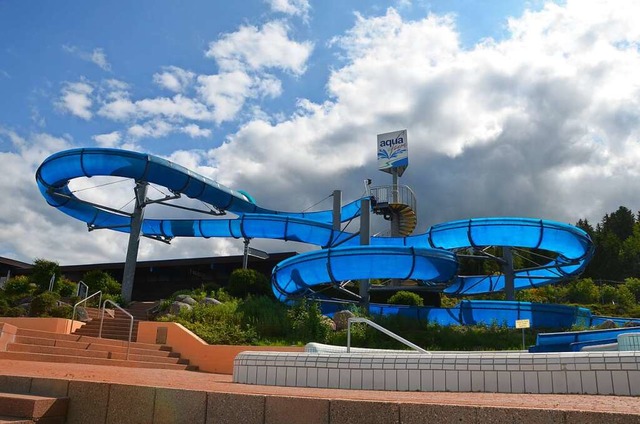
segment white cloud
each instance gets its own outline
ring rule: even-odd
[[[187,134],[192,138],[205,137],[209,137],[212,133],[210,129],[202,128],[197,125],[193,124],[188,125],[184,126],[180,129],[183,133]]]
[[[253,26],[243,26],[236,32],[223,35],[220,40],[210,43],[206,56],[214,58],[222,70],[227,71],[248,69],[258,71],[268,68],[275,68],[298,75],[305,73],[306,64],[314,45],[310,42],[297,42],[288,38],[288,29],[284,23],[275,21],[266,24],[260,29]]]
[[[155,119],[157,120],[150,121],[143,124],[136,124],[130,127],[127,132],[130,137],[137,138],[160,138],[166,136],[175,131],[175,127],[169,123],[161,120]]]
[[[245,99],[251,95],[251,91],[252,79],[245,72],[239,71],[234,71],[217,75],[199,76],[198,79],[199,86],[198,91],[200,95],[206,103],[214,107],[213,114],[214,120],[219,123],[233,119],[244,105]]]
[[[108,147],[110,148],[117,147],[122,138],[119,131],[114,131],[110,133],[95,135],[92,138],[97,142],[100,147]]]
[[[272,11],[294,16],[301,16],[305,21],[308,17],[310,7],[309,0],[266,0],[270,7]]]
[[[64,51],[75,55],[81,59],[86,61],[91,62],[98,66],[105,71],[111,71],[111,66],[106,57],[105,51],[101,48],[96,48],[90,52],[84,51],[80,49],[76,46],[70,45],[63,45],[62,47]]]
[[[155,83],[162,87],[177,93],[181,93],[185,91],[193,81],[195,77],[194,73],[175,66],[169,66],[164,68],[164,72],[154,74],[153,78]]]
[[[91,110],[92,103],[91,95],[94,90],[92,86],[85,82],[77,82],[75,83],[65,83],[61,91],[61,97],[56,104],[58,108],[65,112],[67,112],[86,120],[90,120],[93,116]]]

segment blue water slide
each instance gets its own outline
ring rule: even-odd
[[[425,280],[444,283],[452,279],[458,268],[458,263],[454,254],[445,250],[424,248],[385,246],[359,246],[357,247],[338,247],[309,252],[289,258],[279,263],[272,272],[272,282],[274,294],[281,300],[286,300],[291,297],[297,297],[311,293],[313,286],[329,283],[337,283],[350,280],[374,278],[393,279],[391,278]]]
[[[458,265],[455,252],[460,249],[499,246],[533,249],[551,252],[546,263],[515,271],[515,288],[520,289],[552,283],[580,272],[592,255],[593,247],[588,235],[576,227],[549,221],[524,218],[484,218],[450,222],[433,226],[424,234],[401,238],[372,238],[369,246],[360,246],[358,234],[332,230],[333,214],[331,210],[298,213],[273,210],[258,206],[253,198],[245,192],[233,190],[171,162],[151,155],[114,149],[88,148],[59,152],[46,159],[37,170],[36,179],[39,189],[49,204],[67,214],[88,224],[90,228],[105,228],[125,232],[130,232],[130,216],[117,210],[83,201],[70,190],[69,183],[74,178],[101,176],[125,177],[166,187],[173,193],[202,201],[222,211],[231,211],[237,218],[187,219],[144,219],[142,226],[143,235],[170,239],[174,237],[211,237],[266,238],[297,241],[327,248],[298,255],[277,265],[273,272],[273,290],[281,300],[306,294],[317,286],[357,279],[380,278],[412,279],[446,286],[445,293],[459,295],[488,293],[504,289],[504,277],[500,275],[466,276],[457,275]],[[341,221],[346,222],[359,216],[361,203],[359,199],[342,207]]]
[[[215,181],[195,173],[181,166],[164,159],[152,155],[116,149],[94,148],[84,148],[64,151],[52,155],[43,162],[36,173],[36,180],[42,194],[49,204],[74,217],[89,223],[98,222],[105,226],[119,226],[129,222],[127,217],[86,203],[77,198],[69,189],[68,184],[71,179],[82,177],[105,176],[125,177],[166,187],[172,192],[203,201],[220,209],[240,215],[247,213],[279,215],[325,223],[332,223],[333,215],[331,210],[312,212],[284,212],[263,208],[255,204],[254,200],[243,192],[230,189]],[[343,223],[360,215],[360,201],[356,200],[342,207],[341,220]]]

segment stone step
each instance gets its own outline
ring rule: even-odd
[[[17,331],[16,337],[26,337],[50,340],[54,340],[53,346],[58,341],[82,342],[95,344],[115,346],[126,347],[128,342],[124,341],[104,338],[92,337],[83,335],[54,333],[37,330],[32,330],[19,328]],[[171,348],[163,345],[137,342],[132,342],[130,347],[142,349],[170,351]],[[48,342],[42,341],[38,344],[45,344]]]
[[[6,417],[7,422],[27,422],[50,423],[65,423],[69,400],[65,397],[60,398],[8,393],[0,393],[0,416]]]
[[[36,422],[35,421],[28,419],[18,418],[14,417],[0,416],[0,424],[33,424]],[[41,421],[40,422],[44,424],[44,423],[45,422]]]
[[[102,344],[103,339],[99,339],[95,342],[83,341],[70,341],[38,338],[22,336],[16,336],[14,343],[27,345],[52,346],[66,348],[113,352],[117,352],[121,353],[127,350],[126,343],[124,346],[116,345]],[[179,353],[172,352],[170,347],[164,346],[164,350],[152,349],[147,349],[136,347],[132,342],[130,353],[141,355],[168,357],[179,357]]]
[[[11,343],[7,345],[7,351],[12,352],[23,352],[69,356],[75,356],[91,358],[126,360],[126,348],[124,352],[115,352],[104,350],[91,350],[77,349],[65,347],[57,347]],[[177,357],[146,355],[136,354],[129,352],[129,360],[134,361],[188,365],[188,361]]]
[[[173,364],[157,362],[136,361],[132,360],[112,359],[94,358],[63,355],[56,355],[40,353],[22,352],[13,352],[8,351],[4,352],[0,352],[0,359],[62,363],[78,363],[96,365],[119,366],[123,367],[138,368],[173,369],[174,370],[189,370],[196,371],[199,367],[185,364]]]

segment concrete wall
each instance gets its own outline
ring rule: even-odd
[[[0,322],[4,322],[15,326],[19,328],[44,331],[63,334],[69,334],[81,327],[86,324],[79,321],[73,321],[68,319],[58,318],[47,318],[25,317],[0,317]]]
[[[189,360],[191,365],[197,365],[200,371],[231,375],[233,371],[233,361],[237,354],[243,351],[266,351],[289,352],[304,352],[304,347],[261,346],[210,345],[189,330],[177,323],[167,322],[155,322],[141,321],[138,326],[137,341],[143,343],[154,343],[170,345],[174,351],[180,353],[181,357]]]
[[[640,422],[640,414],[593,412],[556,409],[552,410],[538,408],[532,404],[530,408],[494,407],[467,405],[448,405],[375,401],[341,400],[330,398],[315,398],[287,396],[239,394],[163,388],[33,377],[0,376],[0,391],[46,396],[70,397],[67,419],[67,424],[84,423],[104,424],[111,423],[166,423],[211,424],[216,423],[237,424],[273,424],[277,423],[334,424],[360,423],[375,424],[399,424],[461,422],[474,424],[497,423],[507,423],[538,424],[542,423],[585,424],[618,423],[631,424]]]

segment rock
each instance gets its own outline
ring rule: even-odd
[[[209,305],[218,305],[223,303],[214,298],[207,297],[202,300],[202,303]]]
[[[332,330],[332,331],[336,331],[336,323],[329,317],[323,315],[321,319],[322,320],[322,324],[326,326]]]
[[[612,320],[608,319],[609,320],[606,320],[597,326],[595,327],[598,329],[608,329],[617,328],[617,327],[616,323]]]
[[[333,319],[335,326],[336,331],[347,329],[348,323],[348,319],[356,316],[349,310],[342,310],[334,313]]]
[[[178,301],[174,301],[171,305],[170,307],[170,311],[169,311],[171,314],[176,315],[180,313],[180,311],[186,309],[186,310],[190,310],[193,308],[190,304]]]
[[[634,320],[630,320],[632,321],[628,321],[622,326],[627,328],[630,327],[640,327],[640,321]]]
[[[76,319],[83,322],[88,322],[92,320],[89,316],[87,311],[86,308],[82,307],[83,306],[78,306],[76,309]]]
[[[178,295],[175,300],[179,302],[185,303],[192,306],[198,303],[197,302],[197,301],[190,296],[188,295]]]

